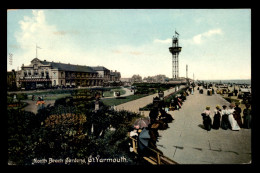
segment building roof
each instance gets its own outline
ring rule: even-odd
[[[106,71],[110,69],[108,69],[103,66],[97,66],[95,67],[91,67],[93,70],[98,71]]]
[[[57,62],[52,62],[44,60],[44,61],[37,59],[39,58],[34,58],[31,62],[39,61],[40,63],[44,65],[51,66],[52,68],[56,68],[60,70],[68,71],[83,72],[93,73],[97,73],[97,71],[111,71],[103,66],[95,66],[95,67],[79,65],[68,64]],[[33,65],[29,66],[31,65],[27,66],[24,67],[30,67]],[[114,75],[119,75],[115,73]],[[119,74],[120,76],[120,73]]]
[[[121,73],[119,72],[110,72],[110,75],[113,76],[120,77],[121,75]]]
[[[41,61],[40,62],[45,65],[49,64],[54,68],[56,68],[60,70],[69,71],[82,72],[97,73],[94,69],[88,66],[77,65],[69,64],[59,63],[55,62]]]

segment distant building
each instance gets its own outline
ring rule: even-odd
[[[11,70],[13,71],[8,71],[7,74],[7,90],[16,90],[17,89],[16,82],[16,74],[15,70]]]
[[[21,70],[17,74],[17,86],[23,88],[29,89],[40,88],[48,88],[54,86],[80,86],[84,87],[89,86],[102,86],[106,82],[110,81],[111,77],[110,70],[102,66],[93,67],[80,65],[76,65],[68,64],[57,62],[42,61],[35,57],[31,62],[31,64],[27,66],[22,65]],[[117,78],[114,79],[117,80]]]
[[[110,70],[102,66],[98,66],[96,67],[91,67],[94,71],[98,72],[99,76],[103,78],[104,82],[106,82],[110,81]]]
[[[121,77],[121,73],[116,71],[116,69],[114,73],[111,69],[110,74],[110,81],[120,81]]]
[[[104,85],[107,86],[118,86],[122,85],[121,78],[121,73],[116,70],[113,72],[111,69],[110,74],[110,80],[106,82],[104,82]]]
[[[155,75],[157,76],[152,76],[144,77],[143,82],[152,83],[162,83],[166,82],[167,77],[164,75]]]
[[[133,75],[130,81],[132,83],[136,83],[143,82],[142,77],[139,75]]]
[[[131,85],[131,78],[121,78],[121,82],[122,82],[124,86],[128,86]]]

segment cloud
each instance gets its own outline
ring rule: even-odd
[[[56,31],[52,33],[55,35],[61,35],[72,34],[76,35],[80,33],[78,31],[74,31],[72,30],[70,31]]]
[[[141,55],[145,53],[143,52],[144,50],[139,51],[140,49],[141,48],[131,47],[133,46],[129,46],[123,45],[125,46],[120,46],[116,49],[113,49],[111,52],[114,54],[124,54],[137,55]]]
[[[37,43],[44,47],[49,42],[55,41],[53,37],[45,37],[52,35],[53,32],[57,32],[57,28],[56,27],[52,25],[48,25],[45,20],[45,16],[44,11],[40,10],[39,11],[34,10],[32,11],[33,17],[24,16],[24,19],[20,21],[19,22],[20,27],[20,31],[15,33],[15,37],[17,42],[24,51],[27,51],[33,47],[35,47],[36,42]]]
[[[162,73],[168,75],[167,73],[171,73],[171,70],[167,68],[161,69],[161,66],[168,66],[169,62],[171,62],[171,56],[168,51],[168,47],[163,44],[157,44],[157,41],[142,45],[137,46],[129,44],[130,45],[112,45],[103,49],[99,47],[94,47],[91,49],[86,49],[84,44],[81,46],[74,36],[77,34],[81,34],[75,29],[70,31],[58,28],[58,26],[48,23],[48,19],[44,10],[34,10],[31,16],[24,16],[22,20],[19,21],[19,26],[18,30],[15,34],[17,45],[21,48],[21,52],[14,52],[15,64],[11,67],[8,66],[9,70],[13,67],[21,66],[22,64],[29,65],[31,60],[36,56],[36,44],[43,49],[38,49],[38,58],[42,60],[82,65],[93,66],[101,65],[111,70],[116,70],[120,71],[122,76],[128,77],[132,76],[133,71],[143,76],[149,73],[149,75],[155,75],[158,73]]]
[[[24,16],[23,19],[18,22],[19,28],[17,32],[15,32],[14,36],[16,40],[17,44],[15,48],[20,48],[21,51],[17,52],[14,52],[14,58],[17,60],[15,66],[20,66],[23,64],[28,65],[32,59],[36,57],[36,44],[43,49],[38,49],[38,59],[45,59],[51,61],[63,61],[67,63],[71,63],[72,57],[75,63],[79,63],[82,58],[86,58],[87,54],[79,48],[75,41],[73,37],[74,36],[80,33],[76,30],[71,30],[67,31],[63,30],[59,30],[56,25],[50,25],[46,20],[45,10],[32,10],[32,16]],[[15,47],[12,45],[8,46],[13,49]]]
[[[67,33],[64,31],[57,31],[52,33],[55,35],[65,35]]]
[[[196,44],[200,44],[204,42],[211,37],[215,35],[220,35],[222,34],[222,30],[220,29],[213,29],[211,30],[210,30],[201,34],[196,35],[192,38],[191,43]]]
[[[135,55],[139,55],[144,54],[142,52],[138,51],[133,51],[129,52],[130,54]]]
[[[157,43],[167,44],[171,43],[172,39],[169,38],[169,39],[162,40],[158,39],[154,39],[154,41],[152,42]]]
[[[123,52],[119,50],[112,50],[112,53],[119,54],[121,54]]]

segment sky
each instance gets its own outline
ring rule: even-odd
[[[32,59],[36,58],[36,44],[39,48],[37,50],[37,58],[43,60],[66,63],[90,66],[103,66],[111,70],[120,72],[122,78],[128,78],[138,73],[141,77],[154,76],[160,74],[172,77],[172,56],[169,50],[172,43],[172,38],[176,30],[179,34],[179,45],[183,48],[179,55],[179,77],[186,77],[186,65],[188,65],[188,77],[197,80],[202,80],[251,79],[251,9],[40,9],[36,10],[30,9],[22,9],[20,10],[7,10],[7,71],[20,69],[22,64],[29,65]],[[12,63],[10,64],[10,55],[12,53]]]

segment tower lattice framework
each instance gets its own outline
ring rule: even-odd
[[[179,35],[175,30],[175,35],[173,36],[172,43],[172,47],[169,47],[169,50],[172,54],[172,78],[174,79],[178,79],[179,77],[179,61],[178,57],[180,52],[181,52],[182,47],[179,46]]]

